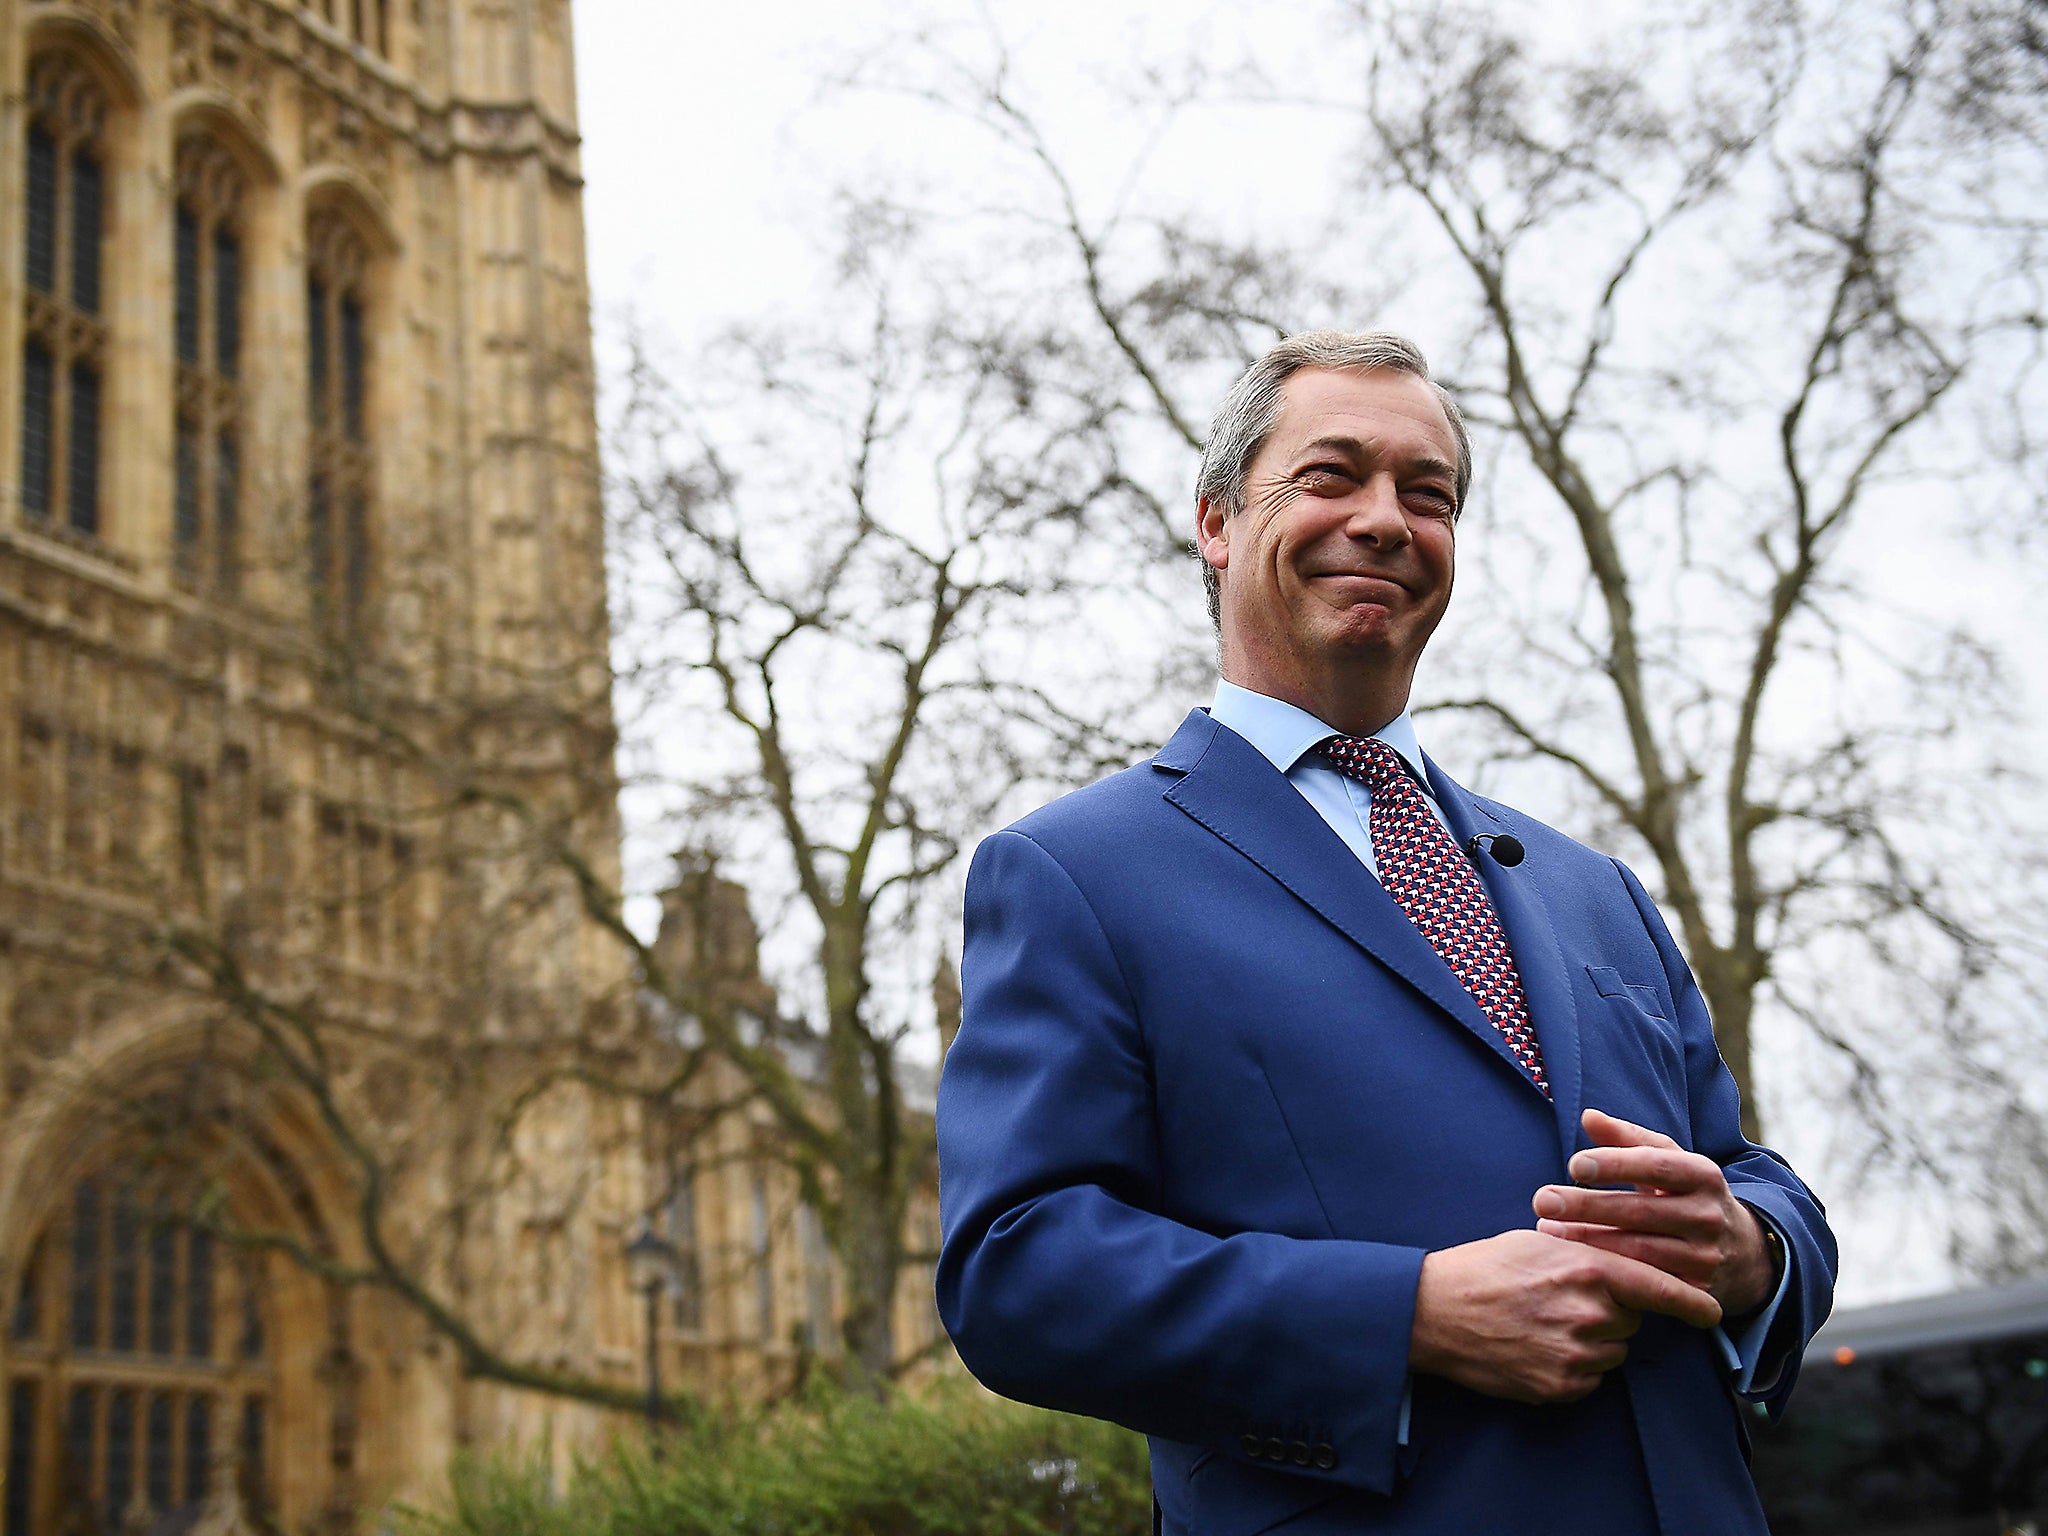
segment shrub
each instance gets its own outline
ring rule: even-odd
[[[1001,1402],[960,1384],[885,1404],[848,1396],[819,1397],[764,1413],[714,1420],[665,1436],[659,1460],[628,1444],[579,1470],[567,1489],[553,1490],[539,1461],[468,1461],[453,1469],[446,1512],[407,1511],[402,1522],[407,1536],[1127,1536],[1149,1533],[1152,1502],[1143,1439],[1113,1426]]]

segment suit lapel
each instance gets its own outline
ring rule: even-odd
[[[1396,903],[1271,762],[1241,738],[1197,710],[1153,761],[1156,766],[1181,774],[1164,793],[1168,801],[1260,867],[1344,935],[1470,1031],[1527,1082],[1497,1030]]]
[[[1540,1045],[1558,1119],[1561,1145],[1566,1159],[1579,1148],[1582,1076],[1576,1000],[1563,950],[1541,895],[1541,872],[1526,864],[1509,870],[1483,855],[1477,865],[1513,953]],[[1457,841],[1464,846],[1475,833],[1503,830],[1501,819],[1457,784],[1425,755],[1430,782]]]

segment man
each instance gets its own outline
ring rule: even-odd
[[[1836,1252],[1818,1202],[1777,1156],[1746,1141],[1700,993],[1654,905],[1627,869],[1516,812],[1467,793],[1420,753],[1406,709],[1415,667],[1447,604],[1471,453],[1458,413],[1411,344],[1384,334],[1309,333],[1279,344],[1240,379],[1218,413],[1198,485],[1198,547],[1211,573],[1224,682],[1154,759],[1033,814],[981,845],[967,885],[963,1024],[945,1066],[938,1111],[945,1241],[937,1279],[940,1310],[967,1366],[998,1392],[1131,1425],[1150,1436],[1159,1524],[1194,1536],[1344,1532],[1762,1533],[1738,1397],[1779,1406],[1830,1301]]]

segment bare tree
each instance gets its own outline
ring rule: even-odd
[[[1519,750],[1561,764],[1650,853],[1740,1083],[1753,1090],[1751,1026],[1758,1000],[1771,996],[1855,1059],[1873,1054],[1826,997],[1801,986],[1787,955],[1828,935],[1878,937],[1905,924],[1947,939],[1949,968],[1969,966],[1976,939],[1902,824],[1925,753],[1983,698],[1963,630],[1895,661],[1858,621],[1854,540],[1919,446],[1955,453],[1939,408],[2021,321],[2012,252],[1974,273],[1928,203],[1919,157],[1949,136],[1921,102],[1936,91],[1938,14],[1877,15],[1844,50],[1817,57],[1800,16],[1730,30],[1682,28],[1649,47],[1554,67],[1471,13],[1442,9],[1366,20],[1379,47],[1363,110],[1371,165],[1416,202],[1463,278],[1475,323],[1459,379],[1473,412],[1518,449],[1565,523],[1595,601],[1510,630],[1544,668],[1585,669],[1604,697],[1586,712],[1581,688],[1504,689],[1497,674],[1448,706],[1480,713]],[[1828,707],[1876,668],[1914,689],[1923,707],[1908,713]],[[1703,266],[1729,272],[1741,307],[1672,312],[1675,286]],[[1689,78],[1659,91],[1681,50],[1695,50]]]
[[[876,1381],[898,1366],[889,1309],[911,1249],[907,1205],[934,1177],[928,1079],[946,1020],[926,984],[947,950],[939,932],[964,848],[1021,786],[1072,783],[1129,760],[1137,744],[1108,727],[1121,692],[1116,660],[1062,643],[1079,623],[1144,630],[1148,615],[1125,604],[1118,573],[1153,560],[1148,509],[1116,459],[1094,398],[1058,387],[1064,341],[1031,311],[979,290],[900,209],[871,202],[848,205],[840,285],[800,332],[755,330],[727,337],[691,371],[663,370],[640,350],[616,448],[619,586],[628,731],[644,743],[642,795],[672,818],[673,840],[717,850],[767,904],[780,1016],[767,1020],[678,998],[679,1010],[764,1098],[841,1266],[848,1353]],[[639,948],[647,984],[674,993],[655,953]]]
[[[2014,727],[1997,614],[1918,611],[1914,561],[2039,524],[2032,409],[2038,402],[2039,18],[2033,5],[1859,4],[1665,16],[1616,36],[1522,30],[1489,7],[1364,3],[1343,6],[1333,83],[1293,76],[1261,97],[1348,127],[1356,147],[1336,235],[1304,224],[1232,254],[1197,214],[1141,220],[1119,203],[1091,219],[1000,44],[971,58],[931,35],[914,40],[910,91],[985,128],[1042,178],[1034,225],[1063,237],[1072,310],[1095,318],[1102,357],[1123,367],[1123,399],[1190,462],[1228,343],[1321,322],[1334,306],[1354,325],[1417,317],[1473,421],[1484,464],[1461,600],[1424,680],[1437,724],[1587,839],[1641,857],[1684,939],[1758,1133],[1754,1027],[1760,1010],[1796,1021],[1826,1059],[1817,1069],[1860,1113],[1841,1155],[2009,1197],[2016,1149],[2040,1142],[2026,1063],[2039,1054],[2038,1003],[2021,978],[2038,941],[2024,899],[2030,830],[2001,797],[2017,778],[2001,737]],[[1305,240],[1408,285],[1336,300],[1278,276],[1332,271]],[[1966,1245],[1992,1270],[2014,1266],[2032,1197],[2017,1197],[1999,1232]],[[1157,277],[1160,251],[1200,254],[1171,281]]]

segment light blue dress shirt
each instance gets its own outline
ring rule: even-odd
[[[1237,734],[1272,762],[1377,880],[1378,868],[1370,837],[1370,792],[1365,784],[1339,772],[1311,749],[1340,732],[1296,706],[1219,679],[1210,716]],[[1769,1303],[1733,1333],[1717,1327],[1714,1334],[1738,1394],[1766,1394],[1775,1383],[1777,1371],[1768,1382],[1755,1382],[1767,1336],[1789,1286],[1789,1261]],[[1438,822],[1450,829],[1428,780],[1411,715],[1405,711],[1373,735],[1392,747],[1413,771]],[[1407,1442],[1408,1404],[1404,1399],[1399,1435],[1402,1445]],[[1775,1230],[1777,1225],[1758,1210],[1758,1220]],[[1791,1252],[1780,1231],[1781,1252]]]
[[[1369,819],[1371,793],[1365,783],[1341,773],[1312,748],[1341,733],[1296,706],[1219,679],[1211,717],[1245,739],[1272,762],[1377,878],[1378,868],[1371,842]],[[1374,735],[1395,749],[1414,774],[1438,820],[1449,827],[1429,785],[1411,716],[1405,711]]]

